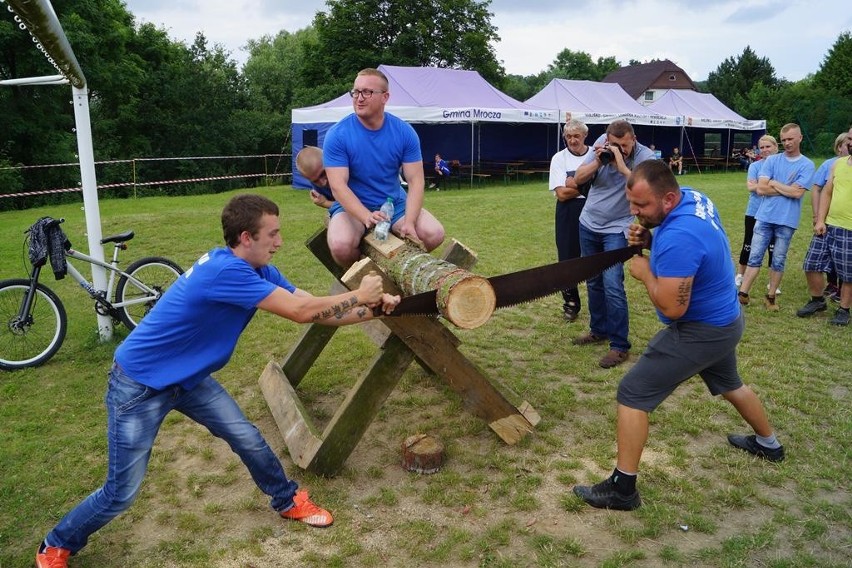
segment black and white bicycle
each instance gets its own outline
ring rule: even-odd
[[[0,369],[10,370],[41,365],[50,359],[63,344],[67,327],[67,314],[59,297],[39,280],[45,262],[33,266],[29,278],[0,280]],[[66,273],[85,290],[95,302],[95,309],[98,314],[112,317],[115,322],[120,322],[132,330],[153,307],[162,295],[184,271],[173,261],[160,257],[144,257],[130,264],[125,271],[119,268],[119,251],[128,249],[126,243],[134,238],[134,233],[130,231],[102,238],[101,244],[115,243],[111,262],[103,262],[72,248],[64,249],[65,261],[74,259],[102,267],[109,272],[107,290],[98,290],[68,261]],[[26,232],[25,241],[29,242],[31,226]],[[58,225],[65,219],[51,220]]]

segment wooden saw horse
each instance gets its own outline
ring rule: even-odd
[[[461,341],[435,317],[409,316],[376,319],[359,325],[381,348],[368,368],[351,389],[322,433],[315,427],[295,390],[338,328],[316,324],[309,325],[295,345],[280,364],[270,361],[260,377],[261,388],[293,460],[299,467],[323,476],[333,476],[339,471],[396,385],[413,360],[441,379],[461,397],[466,409],[487,422],[490,428],[507,444],[515,444],[531,431],[541,418],[525,400],[518,408],[511,404],[482,372],[457,349]],[[336,293],[344,291],[340,281],[349,289],[357,289],[361,277],[371,271],[382,274],[386,292],[400,294],[400,287],[377,262],[362,260],[345,273],[331,258],[324,228],[309,239],[306,245],[338,280]],[[462,269],[470,269],[476,261],[476,255],[454,239],[445,249],[443,260]],[[368,235],[362,242],[362,249],[371,259],[386,256],[388,248]],[[390,235],[387,243],[403,242]]]

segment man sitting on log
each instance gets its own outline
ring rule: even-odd
[[[394,199],[392,231],[401,237],[409,237],[422,243],[429,252],[444,242],[444,228],[434,216],[422,208],[425,182],[420,142],[413,128],[397,117],[385,112],[384,108],[390,96],[387,78],[380,70],[368,68],[358,73],[351,91],[354,112],[330,128],[324,143],[324,163],[329,184],[336,200],[329,209],[328,244],[333,258],[340,266],[347,267],[360,258],[360,242],[365,232],[386,218],[379,209],[389,196]],[[408,194],[401,189],[398,178],[400,166],[408,183]]]

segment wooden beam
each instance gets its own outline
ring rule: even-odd
[[[310,420],[306,411],[280,366],[273,362],[269,362],[262,374],[259,381],[263,393],[274,419],[294,461],[299,467],[306,468],[315,454],[322,441],[319,433]]]
[[[387,398],[397,385],[402,375],[413,360],[413,354],[398,337],[391,335],[381,351],[371,364],[369,369],[352,388],[323,432],[322,441],[306,467],[310,471],[320,475],[331,476],[337,473],[358,443]]]
[[[400,337],[414,353],[419,358],[454,391],[461,397],[467,410],[487,422],[499,437],[509,444],[515,444],[533,429],[533,424],[511,403],[503,395],[481,371],[457,349],[457,338],[436,319],[427,317],[406,317],[396,318],[390,317],[382,320],[396,336]]]
[[[306,327],[299,339],[284,358],[281,365],[284,374],[292,387],[297,387],[338,329],[338,327],[315,324],[311,324]]]

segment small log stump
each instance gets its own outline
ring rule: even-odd
[[[424,474],[430,474],[435,473],[440,470],[444,462],[445,456],[444,445],[436,438],[427,434],[418,434],[407,437],[402,445],[403,455],[403,467],[408,471]]]

